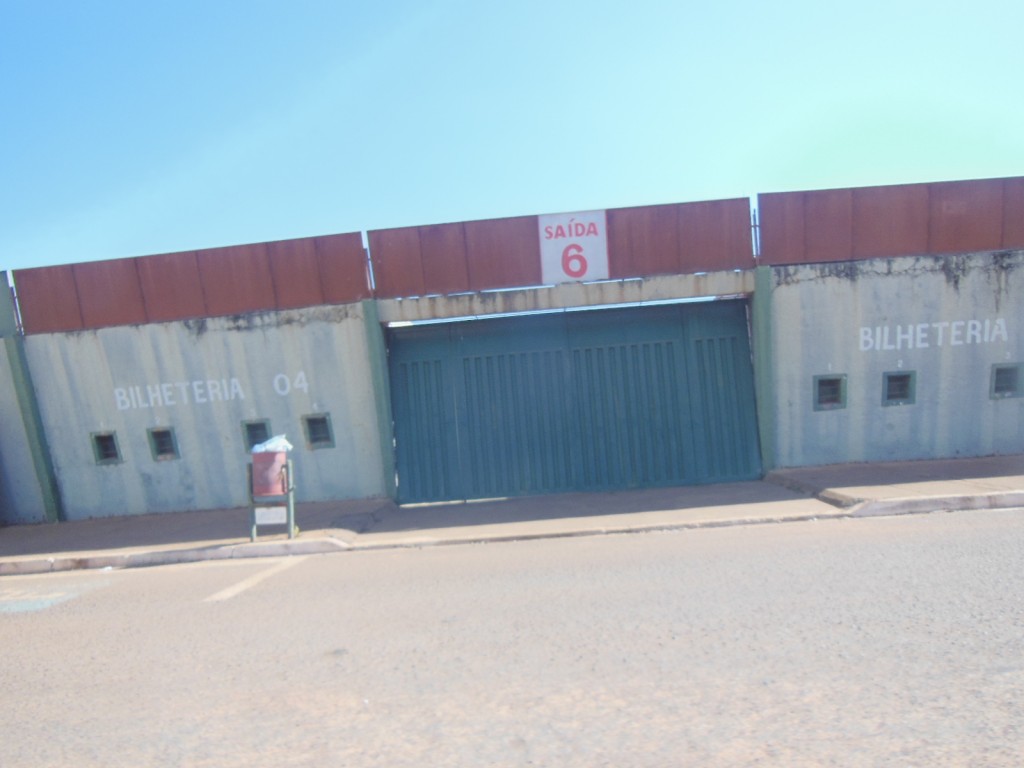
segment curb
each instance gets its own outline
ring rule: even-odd
[[[913,497],[881,501],[873,500],[857,500],[850,510],[852,517],[866,517],[915,514],[919,514],[937,511],[961,511],[1024,508],[1024,491],[1018,492],[1008,491],[957,496]]]
[[[163,550],[122,555],[99,555],[0,562],[0,575],[29,575],[79,570],[124,569],[220,560],[323,554],[347,551],[369,551],[428,548],[450,546],[615,535],[622,535],[704,529],[850,518],[851,513],[845,511],[834,513],[669,523],[664,523],[616,528],[601,528],[533,533],[525,532],[461,538],[409,539],[388,542],[348,543],[336,538],[327,537],[302,541],[282,541],[234,545],[196,549]]]
[[[813,484],[776,471],[770,471],[764,476],[763,480],[796,493],[803,494],[843,510],[850,510],[860,504],[865,503],[866,499],[856,497]],[[888,501],[881,501],[876,503],[884,504]]]
[[[868,499],[847,494],[828,488],[823,488],[772,470],[764,476],[764,480],[797,493],[801,493],[848,512],[851,516],[860,517],[912,514],[917,514],[935,511],[960,511],[1024,507],[1024,491],[1001,491],[960,495],[921,496],[881,499]]]
[[[42,558],[0,562],[0,576],[45,574],[78,570],[124,569],[231,559],[247,559],[393,549],[405,549],[611,535],[649,533],[823,520],[919,514],[941,511],[965,511],[1024,507],[1024,491],[957,496],[918,497],[881,500],[864,500],[838,493],[825,491],[816,493],[796,484],[778,483],[796,491],[805,492],[839,509],[833,513],[651,524],[613,528],[601,528],[540,532],[525,532],[481,536],[411,539],[368,543],[348,542],[332,537],[236,544],[195,549],[175,549],[127,554],[103,554]]]
[[[0,576],[11,575],[28,575],[81,570],[118,569],[135,568],[230,559],[244,559],[334,553],[352,548],[343,541],[333,538],[318,538],[304,541],[296,540],[241,544],[194,549],[161,550],[128,554],[103,554],[74,557],[53,557],[14,561],[0,562]]]

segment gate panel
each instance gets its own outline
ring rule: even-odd
[[[760,460],[757,446],[756,413],[754,405],[753,376],[746,325],[745,306],[738,302],[724,302],[706,306],[703,311],[689,326],[692,337],[692,406],[695,422],[695,457],[698,466],[695,481],[704,482],[751,479],[760,476]]]
[[[449,345],[447,327],[433,327],[425,330],[414,329],[412,333],[391,341],[391,381],[396,452],[396,469],[400,478],[403,501],[447,500],[459,498],[457,486],[457,433],[455,427],[453,385],[447,353]]]
[[[686,382],[686,360],[681,305],[648,308],[579,313],[569,316],[569,334],[576,364],[573,371],[582,433],[586,436],[579,447],[583,453],[581,487],[598,490],[690,483],[692,449],[687,431],[690,419]]]
[[[559,316],[546,315],[459,323],[451,326],[457,342],[453,351],[461,372],[457,386],[460,394],[458,415],[460,451],[465,499],[566,491],[575,487],[569,433],[572,421],[567,417],[569,383],[565,366],[564,324]]]
[[[393,331],[390,337],[399,497],[403,503],[590,490],[596,491],[753,478],[760,474],[745,303],[735,301],[622,310],[603,310],[464,322]]]
[[[469,470],[467,480],[469,497],[483,498],[530,493],[547,493],[570,490],[573,486],[565,413],[563,353],[559,350],[463,357],[463,382],[465,390],[464,429],[460,431],[465,448],[464,454]]]
[[[670,341],[599,348],[591,347],[573,349],[573,359],[581,433],[588,437],[580,443],[582,475],[581,487],[595,490],[685,483],[686,473],[678,407],[680,378],[675,350],[678,345]]]

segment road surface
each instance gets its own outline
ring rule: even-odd
[[[848,766],[1023,765],[1024,749],[1024,510],[826,521],[495,544],[382,551],[0,579],[0,765],[6,766],[497,766]]]

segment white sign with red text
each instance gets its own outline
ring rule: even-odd
[[[539,235],[543,284],[607,279],[609,275],[606,218],[604,210],[561,214],[539,215]]]

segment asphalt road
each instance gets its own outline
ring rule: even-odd
[[[1024,756],[1024,509],[814,522],[231,562],[0,579],[0,766],[519,766],[796,766],[1020,766]]]

